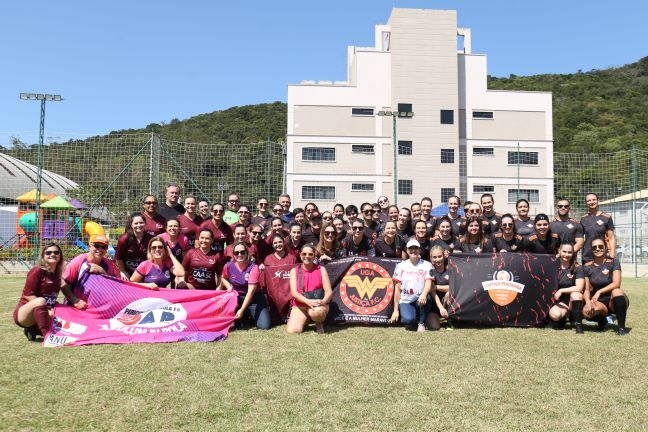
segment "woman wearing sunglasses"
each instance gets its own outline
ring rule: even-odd
[[[257,329],[269,329],[271,326],[271,319],[266,300],[264,295],[258,288],[260,272],[258,266],[250,260],[249,251],[247,245],[243,242],[235,242],[232,253],[234,260],[225,264],[222,276],[222,286],[229,291],[235,290],[238,295],[238,307],[234,319],[235,319],[237,328],[242,328],[245,319],[253,318]]]
[[[496,251],[501,252],[521,252],[523,249],[523,243],[524,239],[521,235],[517,233],[513,216],[508,213],[502,216],[500,226],[501,231],[494,234],[491,238]]]
[[[145,220],[145,225],[144,229],[149,235],[154,236],[163,233],[165,228],[166,220],[163,216],[158,213],[158,201],[156,197],[152,195],[146,195],[142,202],[143,209],[142,214]]]
[[[27,275],[20,299],[13,313],[13,319],[16,325],[22,328],[26,337],[30,341],[34,341],[37,335],[45,335],[50,329],[52,318],[52,309],[57,303],[57,298],[61,289],[61,280],[64,263],[61,249],[56,243],[49,243],[41,250],[39,258],[35,266],[31,268]]]
[[[303,332],[306,326],[310,321],[314,321],[317,333],[324,333],[324,322],[329,310],[329,306],[332,296],[332,290],[328,274],[325,268],[315,263],[316,250],[308,244],[301,247],[300,254],[302,263],[290,271],[290,289],[293,297],[291,310],[285,330],[290,334]]]
[[[583,334],[582,324],[583,296],[584,284],[585,286],[583,267],[578,265],[576,261],[577,255],[573,244],[567,243],[562,243],[559,248],[560,265],[558,270],[557,289],[554,295],[554,299],[555,303],[549,311],[549,317],[554,324],[555,328],[564,328],[567,317],[570,311],[572,312],[572,319],[575,326],[575,330],[577,334]]]
[[[626,334],[626,313],[630,302],[620,286],[622,277],[620,262],[615,258],[608,258],[607,253],[607,247],[603,239],[593,239],[590,249],[593,254],[593,260],[585,264],[583,268],[585,279],[585,290],[584,295],[585,305],[583,309],[583,315],[589,320],[597,320],[599,330],[603,331],[607,322],[606,317],[610,312],[616,314],[618,325],[617,334],[621,336]]]
[[[586,195],[586,203],[588,211],[581,219],[585,241],[582,258],[584,263],[593,260],[593,254],[590,246],[594,239],[603,239],[606,244],[606,247],[609,257],[614,258],[616,250],[616,240],[614,231],[615,227],[611,215],[601,211],[599,207],[598,195],[591,193]]]
[[[193,243],[190,243],[186,236],[180,233],[180,222],[175,218],[171,218],[167,220],[166,225],[165,232],[159,236],[169,248],[173,256],[180,262],[183,260],[183,256],[186,251],[188,251]]]
[[[141,263],[132,275],[130,281],[152,289],[163,288],[169,286],[174,279],[178,288],[187,288],[184,279],[185,271],[181,264],[171,252],[169,248],[161,237],[155,235],[149,242],[147,250],[147,260]]]
[[[406,259],[407,256],[404,250],[404,242],[401,236],[397,232],[397,223],[390,220],[385,222],[383,227],[382,234],[374,243],[374,256],[380,257]]]
[[[351,225],[352,234],[346,237],[342,240],[341,245],[344,250],[343,254],[346,256],[369,256],[373,255],[373,249],[371,239],[365,235],[365,227],[363,223],[360,219],[355,219]]]
[[[323,227],[320,232],[320,239],[316,247],[316,257],[321,264],[325,264],[344,256],[343,251],[337,238],[337,230],[331,225]]]
[[[128,280],[139,264],[147,259],[147,246],[152,236],[145,231],[145,226],[146,222],[144,217],[141,213],[137,212],[129,216],[125,232],[118,239],[115,255],[115,261],[121,272],[122,279]]]
[[[221,253],[212,249],[213,235],[212,231],[208,229],[203,229],[199,231],[197,241],[198,247],[190,250],[186,253],[182,264],[186,274],[187,288],[191,289],[216,290],[219,284],[219,279],[224,263],[224,259]]]

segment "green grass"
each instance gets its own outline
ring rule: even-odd
[[[642,288],[646,280],[625,279],[623,285],[632,301],[627,323],[633,330],[623,339],[610,330],[602,334],[589,331],[578,337],[572,330],[528,329],[461,329],[432,332],[423,335],[396,328],[340,327],[323,336],[312,332],[289,337],[282,326],[268,331],[247,330],[234,332],[222,343],[111,345],[47,349],[28,341],[10,318],[24,280],[17,278],[1,278],[0,299],[0,407],[0,429],[15,430],[300,430],[390,430],[502,431],[593,430],[635,431],[648,429],[648,317],[648,291]]]

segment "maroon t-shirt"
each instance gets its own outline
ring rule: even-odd
[[[28,272],[25,283],[17,308],[20,307],[28,302],[27,296],[43,297],[47,301],[47,306],[51,308],[55,305],[61,286],[61,279],[56,277],[54,273],[46,271],[39,267],[34,267]]]
[[[190,249],[185,255],[182,263],[187,275],[187,281],[197,289],[216,289],[217,278],[222,272],[224,261],[221,253],[214,251],[204,254],[200,248]]]
[[[147,250],[148,244],[152,236],[145,232],[140,243],[135,238],[132,242],[128,243],[128,233],[124,233],[119,237],[115,254],[115,259],[123,261],[126,268],[131,274],[136,270],[138,265],[147,259]]]
[[[189,242],[191,247],[195,246],[194,245],[197,230],[204,221],[203,217],[196,215],[194,219],[192,220],[183,214],[177,217],[180,227],[180,233],[185,235]]]
[[[279,258],[273,253],[266,257],[263,263],[266,267],[282,265],[289,264],[296,264],[297,260],[295,256],[291,254],[287,253],[283,258]]]
[[[226,222],[221,222],[220,228],[216,226],[211,218],[200,225],[200,226],[196,231],[196,238],[200,237],[199,236],[199,232],[203,229],[208,229],[212,232],[214,239],[211,248],[215,251],[223,252],[225,248],[225,243],[229,244],[234,242],[233,232],[230,226]]]
[[[141,213],[144,217],[145,223],[144,229],[149,235],[154,236],[163,233],[165,230],[166,220],[161,214],[157,213],[151,218],[145,213]]]

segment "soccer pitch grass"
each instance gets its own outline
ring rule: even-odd
[[[580,336],[569,330],[496,328],[444,330],[420,334],[397,328],[329,327],[329,334],[286,335],[283,325],[270,331],[248,330],[232,332],[226,342],[87,346],[49,349],[28,342],[11,317],[25,278],[0,278],[1,430],[444,430],[449,431],[648,430],[648,292],[645,279],[624,279],[623,286],[632,301],[628,316],[630,334],[619,338],[610,327],[605,333],[589,331]]]

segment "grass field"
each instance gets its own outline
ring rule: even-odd
[[[632,302],[628,316],[629,335],[619,338],[612,330],[576,335],[573,330],[557,331],[549,329],[458,329],[418,334],[398,328],[333,328],[326,336],[311,332],[297,336],[286,336],[283,326],[269,331],[248,330],[232,332],[224,343],[210,343],[68,347],[49,350],[28,341],[10,318],[24,281],[19,278],[0,278],[0,346],[2,361],[0,380],[0,430],[309,430],[550,431],[554,430],[629,431],[648,430],[648,313],[647,280],[625,279],[623,285]]]

